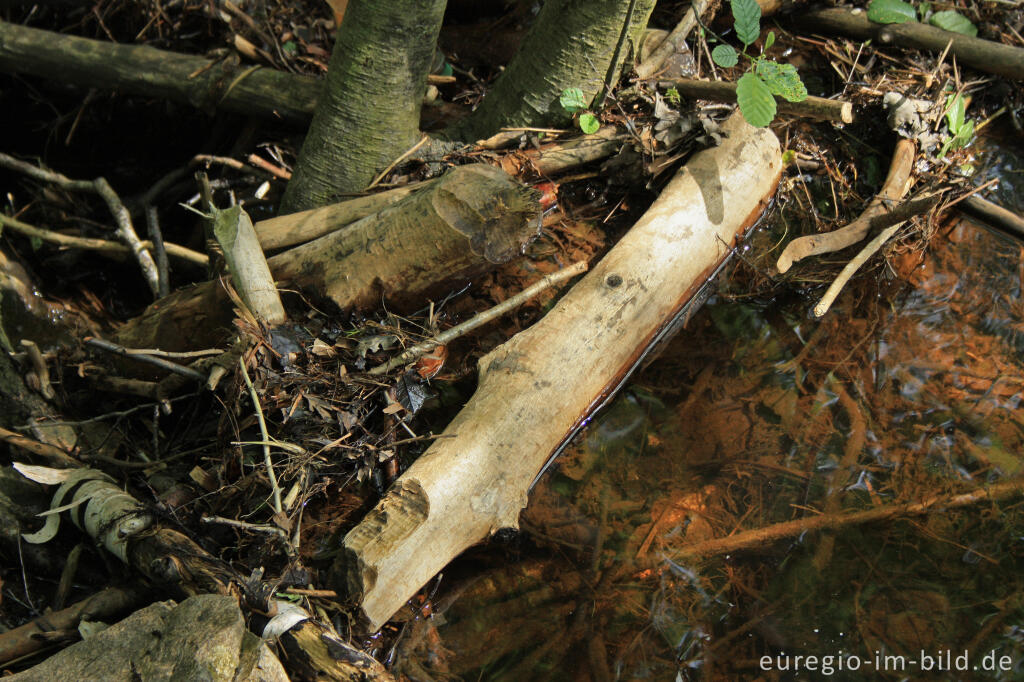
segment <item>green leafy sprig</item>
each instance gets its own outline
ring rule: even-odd
[[[587,103],[581,88],[567,88],[563,92],[559,100],[562,107],[569,113],[574,115],[579,113],[577,120],[580,129],[586,134],[592,134],[597,132],[600,127],[600,122],[592,112],[588,111]]]
[[[744,46],[742,52],[723,42],[713,49],[712,58],[716,64],[724,68],[736,66],[741,55],[751,62],[751,68],[739,78],[736,91],[738,105],[743,116],[753,126],[764,127],[770,124],[777,112],[776,95],[794,103],[805,100],[808,94],[796,68],[790,64],[781,64],[765,57],[765,53],[775,42],[775,32],[769,31],[760,54],[756,56],[748,55],[747,50],[760,36],[761,9],[756,0],[730,0],[736,34]]]

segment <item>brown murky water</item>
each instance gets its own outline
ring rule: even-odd
[[[720,295],[585,432],[536,487],[522,522],[533,545],[520,561],[497,567],[441,596],[434,619],[404,645],[426,663],[443,657],[452,672],[466,679],[634,680],[711,679],[943,679],[1022,679],[1024,670],[1024,512],[1018,482],[1024,457],[1024,302],[1024,249],[965,222],[940,232],[926,255],[894,252],[880,278],[883,295],[875,284],[846,292],[821,322],[807,317],[811,299],[760,305]],[[957,494],[988,489],[993,495],[957,506],[949,502]],[[832,519],[831,529],[806,530],[801,525],[822,517]],[[733,548],[700,544],[729,535],[740,539]],[[926,501],[931,505],[924,513],[906,507]],[[740,534],[765,528],[763,537]]]

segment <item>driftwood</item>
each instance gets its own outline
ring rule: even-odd
[[[481,164],[454,168],[428,187],[346,227],[267,259],[275,280],[288,286],[305,288],[336,303],[341,308],[375,307],[382,298],[397,305],[422,303],[426,296],[456,286],[496,264],[514,257],[537,233],[541,212],[535,191],[523,186],[498,169]],[[174,351],[215,345],[224,339],[232,317],[230,301],[220,282],[206,282],[158,301],[119,330],[116,340],[127,347],[155,347]]]
[[[1024,242],[1024,218],[994,203],[976,195],[972,195],[962,200],[959,204],[959,209],[965,214],[996,231]]]
[[[322,207],[276,217],[257,222],[254,227],[261,246],[265,252],[278,250],[311,241],[342,228],[358,220],[374,214],[414,192],[424,188],[432,181],[428,180]]]
[[[864,239],[872,227],[872,219],[884,215],[904,196],[909,186],[917,146],[912,140],[901,138],[897,143],[887,176],[879,193],[875,196],[861,215],[848,225],[828,233],[806,236],[795,239],[788,244],[778,259],[777,268],[780,273],[784,273],[790,269],[794,263],[810,256],[839,251]]]
[[[265,643],[245,629],[245,620],[234,599],[225,596],[206,595],[190,598],[177,605],[172,602],[162,602],[150,605],[125,619],[60,652],[26,672],[13,675],[9,679],[23,682],[61,680],[206,680],[213,682],[287,682],[288,678],[280,662]]]
[[[871,40],[880,44],[931,51],[937,54],[943,52],[950,44],[949,51],[961,65],[967,65],[980,71],[1019,80],[1024,78],[1024,49],[948,31],[916,22],[908,22],[900,24],[877,24],[869,21],[864,10],[822,9],[803,13],[796,18],[798,25],[819,33],[841,35],[860,40]]]
[[[721,146],[698,153],[683,167],[650,209],[612,251],[539,322],[481,359],[478,391],[432,447],[398,479],[380,503],[346,537],[330,578],[336,588],[360,599],[363,612],[373,627],[379,627],[418,589],[463,550],[501,528],[516,527],[531,485],[550,457],[621,384],[651,346],[672,329],[674,319],[728,253],[730,244],[756,219],[777,184],[782,166],[778,141],[769,130],[750,127],[737,113],[723,126],[728,135]]]

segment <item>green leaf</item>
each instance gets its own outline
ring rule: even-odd
[[[714,62],[720,67],[727,68],[734,66],[738,63],[738,54],[734,48],[726,44],[722,44],[715,47],[711,55]]]
[[[969,144],[973,135],[974,127],[974,120],[968,120],[956,133],[953,139],[953,149],[959,149],[965,147]]]
[[[917,17],[914,7],[908,3],[901,0],[871,0],[868,9],[867,15],[869,20],[878,23],[886,24],[897,23],[904,23],[910,21],[915,21]]]
[[[760,20],[762,12],[756,0],[731,0],[732,13],[734,18],[737,36],[746,47],[755,42],[760,34]]]
[[[579,125],[581,130],[586,134],[592,134],[597,132],[600,127],[600,123],[594,114],[590,113],[583,113],[579,118]]]
[[[806,88],[802,82],[795,67],[790,64],[779,64],[770,60],[759,59],[756,63],[755,72],[774,95],[780,96],[791,102],[797,102],[805,100],[808,96]]]
[[[568,88],[563,91],[559,101],[562,107],[569,113],[574,113],[587,108],[587,103],[584,98],[584,94],[580,88]]]
[[[965,103],[962,95],[951,95],[947,97],[946,108],[946,119],[951,134],[956,135],[964,125],[965,117]]]
[[[669,87],[666,91],[666,99],[670,102],[678,105],[681,101],[681,95],[675,87]]]
[[[796,158],[796,153],[793,149],[788,149],[782,153],[782,161],[784,166],[788,166],[794,162]]]
[[[762,50],[762,54],[774,45],[776,39],[776,35],[773,30],[769,32],[766,38],[764,46]]]
[[[976,26],[964,16],[955,11],[940,11],[931,16],[929,23],[944,30],[974,37],[977,36],[978,30]]]
[[[756,127],[765,127],[774,119],[776,111],[776,104],[771,91],[764,82],[753,73],[749,72],[743,75],[737,83],[736,95],[740,110],[747,122]]]

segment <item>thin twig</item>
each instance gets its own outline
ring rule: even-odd
[[[121,256],[131,254],[131,248],[118,242],[95,238],[79,237],[64,234],[48,230],[31,225],[5,215],[0,214],[0,225],[11,229],[25,235],[70,248],[77,248],[97,251]],[[206,255],[173,243],[165,243],[165,248],[169,256],[205,267],[210,260]],[[153,243],[145,241],[141,243],[148,248]]]
[[[129,353],[127,349],[117,344],[94,337],[86,337],[82,340],[87,344],[105,351],[150,364],[191,379],[204,383],[206,379],[205,375],[193,369],[160,358],[138,353]]]
[[[273,501],[275,512],[279,514],[284,513],[281,498],[281,493],[271,459],[269,444],[270,440],[260,403],[259,397],[247,371],[244,358],[240,358],[239,363],[243,378],[248,388],[255,410],[264,443],[263,445],[264,459],[273,495]]]
[[[1012,479],[989,486],[953,496],[934,496],[918,503],[882,506],[862,511],[834,515],[828,514],[798,519],[685,546],[669,557],[674,561],[701,556],[721,555],[751,548],[762,549],[770,543],[816,531],[833,530],[908,516],[919,515],[972,505],[987,501],[993,502],[1019,495],[1024,491],[1024,480]]]
[[[393,169],[426,143],[430,139],[429,135],[424,134],[418,142],[388,165],[370,184],[364,191],[370,190],[382,181]]]
[[[414,346],[386,363],[371,369],[368,374],[375,375],[383,374],[411,360],[419,357],[440,345],[445,344],[508,312],[548,288],[588,270],[588,265],[584,260],[548,275],[518,294],[460,324],[455,326],[428,340]]]
[[[929,198],[904,203],[891,213],[876,216],[868,222],[875,224],[888,221],[888,226],[872,240],[850,261],[846,265],[830,286],[813,310],[815,317],[822,317],[828,310],[842,289],[862,265],[876,253],[898,230],[910,217],[923,213],[931,209],[939,201],[939,194]]]
[[[158,295],[161,299],[169,294],[169,267],[167,251],[164,244],[157,211],[155,206],[148,205],[145,212],[149,235],[153,245],[153,250],[158,272]]]
[[[265,524],[255,524],[223,517],[215,516],[204,516],[200,519],[204,523],[216,523],[240,529],[277,535],[287,541],[287,536],[284,530],[276,526]]]
[[[151,255],[142,244],[132,224],[129,212],[104,177],[99,177],[91,181],[73,180],[61,174],[43,169],[0,152],[0,165],[22,173],[38,180],[55,184],[67,190],[82,191],[89,191],[99,194],[106,203],[117,225],[117,234],[130,249],[135,256],[143,272],[145,278],[154,296],[158,294],[158,274],[156,265]]]

